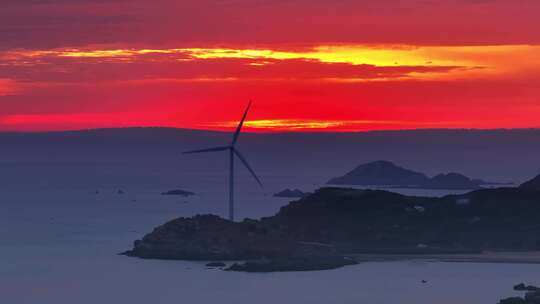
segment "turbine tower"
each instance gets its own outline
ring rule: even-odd
[[[234,166],[235,154],[248,170],[260,186],[263,187],[262,183],[248,163],[246,159],[240,152],[236,147],[236,144],[245,120],[251,106],[252,101],[250,101],[238,126],[233,136],[232,141],[230,145],[198,150],[184,152],[183,154],[189,154],[213,152],[229,151],[229,159],[230,163],[229,168],[229,220],[234,221],[234,177]]]

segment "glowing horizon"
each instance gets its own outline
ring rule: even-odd
[[[0,46],[0,130],[27,130],[38,131],[133,126],[165,126],[227,130],[249,98],[256,100],[247,128],[256,132],[321,130],[325,131],[425,128],[511,128],[538,127],[540,114],[540,37],[536,30],[540,25],[540,2],[525,0],[516,5],[508,1],[484,2],[457,1],[443,5],[412,0],[405,6],[363,1],[344,1],[332,6],[332,15],[324,3],[302,0],[291,3],[272,1],[254,4],[246,0],[220,5],[207,0],[177,2],[168,0],[117,2],[104,3],[97,0],[87,0],[73,3],[11,1],[3,8],[9,33]],[[35,11],[51,18],[35,18]]]

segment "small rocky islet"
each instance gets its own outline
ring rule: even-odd
[[[524,297],[512,297],[500,300],[498,304],[540,304],[540,288],[530,285],[526,285],[523,283],[521,283],[515,286],[514,285],[514,290],[519,291],[525,291]]]
[[[450,195],[438,198],[410,196],[379,190],[364,190],[328,187],[319,189],[313,194],[285,205],[276,215],[257,220],[247,219],[241,222],[232,222],[213,215],[200,215],[189,218],[178,218],[158,227],[135,243],[133,248],[123,254],[139,258],[217,261],[232,260],[248,262],[231,266],[227,270],[242,271],[283,271],[332,269],[356,263],[353,255],[365,253],[388,254],[479,253],[483,251],[540,251],[540,180],[540,176],[520,187],[485,189],[477,190],[459,195]]]
[[[167,192],[162,192],[161,195],[168,196],[180,196],[185,197],[194,196],[195,194],[194,192],[178,189],[174,189],[176,190],[165,191]]]

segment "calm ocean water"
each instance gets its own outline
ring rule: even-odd
[[[494,304],[501,298],[518,294],[511,290],[513,285],[522,281],[540,285],[540,265],[486,264],[419,262],[413,261],[369,263],[329,271],[259,274],[232,273],[206,269],[202,262],[140,260],[116,254],[130,248],[132,242],[165,221],[178,217],[203,213],[226,214],[226,175],[222,172],[184,172],[166,173],[127,166],[83,164],[63,168],[48,164],[34,165],[4,167],[0,177],[0,303],[55,303],[239,303],[340,303],[467,304]],[[310,176],[284,176],[264,172],[265,190],[260,190],[244,171],[238,170],[238,214],[242,217],[258,217],[271,215],[290,200],[271,197],[273,193],[288,187],[311,191],[319,186],[324,177]],[[158,194],[176,188],[190,190],[199,194],[193,198],[165,197]],[[447,192],[404,190],[408,194],[443,195]],[[120,189],[126,193],[117,194]]]

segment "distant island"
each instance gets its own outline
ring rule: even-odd
[[[195,193],[193,192],[188,191],[179,189],[175,189],[177,190],[172,190],[161,193],[161,195],[179,196],[187,197],[195,195]]]
[[[180,218],[166,223],[134,243],[134,248],[124,253],[129,256],[144,258],[218,261],[227,260],[245,260],[249,262],[236,264],[227,269],[233,271],[287,271],[331,269],[356,263],[355,255],[368,254],[435,254],[480,253],[484,251],[540,251],[540,176],[518,187],[508,188],[481,189],[459,195],[449,195],[441,198],[408,196],[381,190],[364,190],[331,187],[319,189],[313,194],[290,203],[273,216],[255,220],[247,219],[241,222],[232,222],[213,215],[201,215],[190,218]]]
[[[524,297],[513,297],[504,299],[499,302],[499,304],[540,304],[540,288],[532,285],[526,285],[523,283],[514,286],[514,291],[521,291],[525,292]]]
[[[381,186],[399,188],[445,189],[454,190],[461,190],[480,189],[482,185],[495,184],[498,183],[488,182],[478,179],[472,179],[460,173],[455,173],[439,174],[431,178],[423,173],[413,171],[396,165],[389,161],[382,160],[360,165],[343,176],[334,178],[328,181],[327,184],[332,185],[351,185],[374,186]]]

